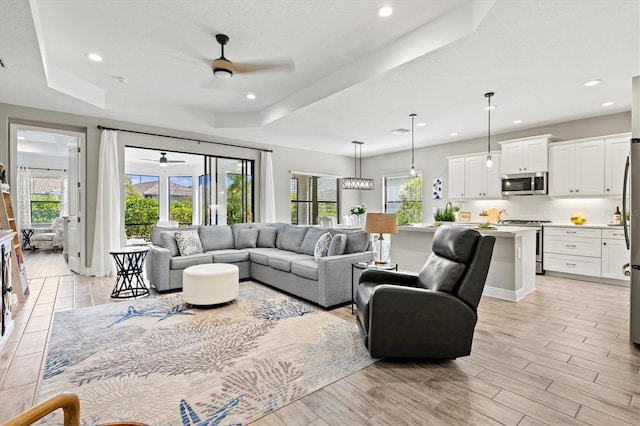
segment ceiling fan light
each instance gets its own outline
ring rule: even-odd
[[[216,77],[223,79],[230,79],[233,75],[233,67],[231,62],[223,58],[220,58],[213,61],[213,72]]]
[[[167,154],[163,152],[162,154],[161,152],[161,158],[159,159],[159,163],[160,167],[167,167],[168,163],[168,160],[165,155]]]

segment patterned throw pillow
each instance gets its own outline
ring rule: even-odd
[[[181,256],[187,256],[195,254],[202,254],[203,251],[200,239],[197,230],[191,230],[187,231],[181,231],[175,232],[175,236],[179,251]]]
[[[316,262],[320,259],[319,258],[327,256],[329,250],[329,246],[332,238],[330,233],[327,232],[320,237],[317,242],[314,251],[314,258]]]

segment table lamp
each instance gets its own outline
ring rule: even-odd
[[[372,234],[379,234],[374,240],[373,250],[374,250],[376,264],[384,264],[388,262],[389,258],[389,245],[384,238],[382,234],[393,234],[398,232],[396,220],[396,214],[376,213],[367,213],[365,225],[365,231]]]

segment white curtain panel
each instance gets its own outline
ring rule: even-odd
[[[61,173],[61,198],[60,217],[67,217],[69,213],[69,176],[68,171],[64,170]]]
[[[30,170],[26,167],[18,167],[17,174],[17,184],[16,205],[17,203],[16,220],[18,229],[30,228],[31,224],[30,220],[31,218],[30,199],[31,195],[30,176]]]
[[[275,193],[273,173],[272,152],[261,152],[260,187],[260,222],[276,222]]]
[[[93,252],[91,270],[92,274],[98,277],[115,275],[116,269],[114,262],[109,252],[124,246],[125,241],[122,220],[122,213],[117,145],[117,131],[102,130],[99,158],[98,183],[96,210],[96,216]]]

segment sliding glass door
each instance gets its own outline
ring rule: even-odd
[[[253,200],[254,194],[253,180],[254,170],[254,164],[252,160],[235,159],[207,156],[205,174],[199,178],[203,187],[200,193],[203,215],[205,224],[213,224],[220,225],[249,222],[253,222],[254,212]]]

